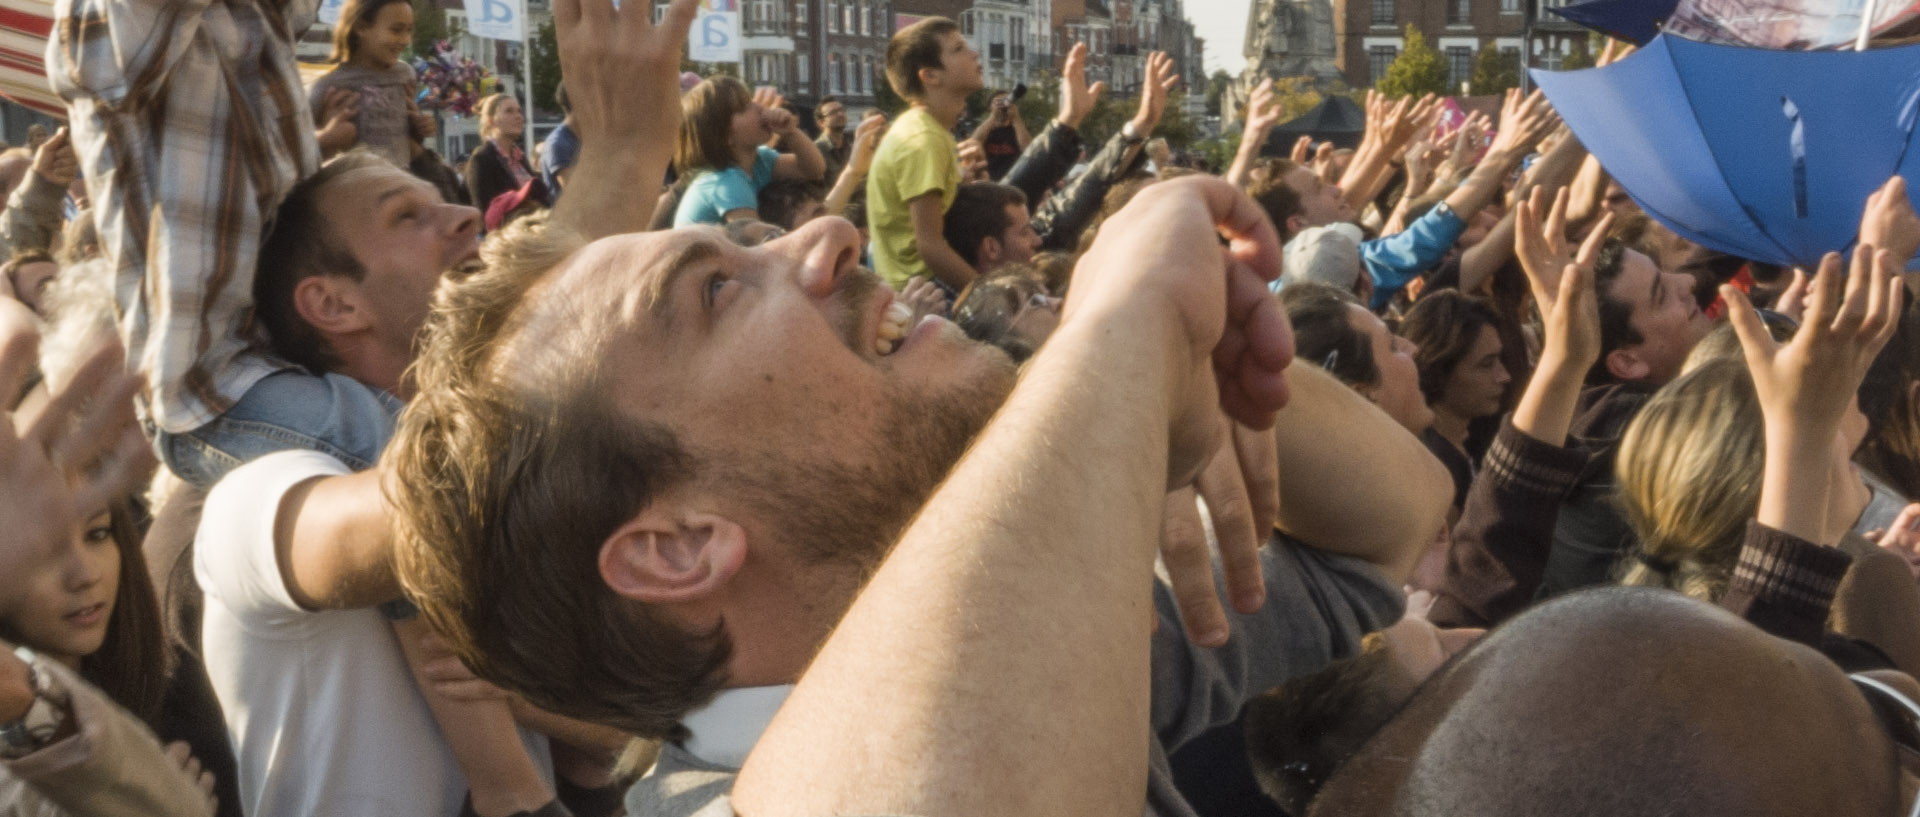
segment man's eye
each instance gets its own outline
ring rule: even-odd
[[[705,296],[707,303],[711,306],[715,301],[719,294],[721,289],[729,280],[726,276],[716,273],[707,280]]]

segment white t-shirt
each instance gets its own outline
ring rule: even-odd
[[[206,594],[202,637],[206,666],[223,709],[238,763],[239,790],[246,814],[276,817],[454,817],[466,794],[466,782],[411,674],[390,624],[375,609],[313,612],[298,607],[286,589],[273,547],[274,521],[284,494],[309,478],[351,473],[341,461],[313,451],[287,451],[268,455],[233,471],[209,492],[194,548],[195,576]],[[537,764],[551,770],[544,737],[527,741]]]

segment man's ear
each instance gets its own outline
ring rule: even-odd
[[[1310,226],[1306,221],[1304,215],[1296,214],[1287,218],[1284,228],[1283,242]]]
[[[981,268],[990,268],[999,262],[1003,252],[1003,246],[997,238],[989,236],[982,239],[975,256]]]
[[[917,70],[916,74],[923,89],[927,89],[937,86],[937,80],[942,76],[942,69],[935,67],[924,67]]]
[[[1609,372],[1615,379],[1625,382],[1631,382],[1643,380],[1651,374],[1650,366],[1635,352],[1630,349],[1617,349],[1607,354],[1606,365]]]
[[[600,551],[598,566],[603,581],[620,596],[647,603],[680,603],[708,598],[725,586],[742,565],[746,554],[746,536],[743,527],[729,519],[709,513],[678,513],[656,502],[621,526],[605,540]]]
[[[362,299],[360,288],[348,278],[328,275],[310,275],[296,284],[293,296],[295,310],[303,320],[322,332],[332,334],[346,334],[364,330],[370,327],[371,313]]]

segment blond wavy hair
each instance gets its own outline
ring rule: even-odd
[[[613,593],[598,574],[598,553],[608,537],[666,488],[688,477],[692,463],[670,430],[633,419],[606,397],[602,361],[619,325],[616,300],[554,284],[570,257],[586,244],[579,236],[536,217],[516,222],[488,239],[482,271],[442,284],[426,324],[415,374],[419,388],[389,449],[388,497],[397,510],[395,566],[407,595],[474,673],[552,711],[651,737],[675,737],[683,714],[709,699],[722,683],[730,648],[723,631],[689,632],[658,611]]]
[[[1639,552],[1628,557],[1621,584],[1671,588],[1701,600],[1714,601],[1725,591],[1740,549],[1746,523],[1757,512],[1764,462],[1763,418],[1752,379],[1741,359],[1721,357],[1700,361],[1697,366],[1658,391],[1637,414],[1622,437],[1615,465],[1622,507],[1639,540]]]

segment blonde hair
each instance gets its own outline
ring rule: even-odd
[[[1703,362],[1656,393],[1638,413],[1621,439],[1615,467],[1622,507],[1639,540],[1638,551],[1628,557],[1621,584],[1671,588],[1701,600],[1714,601],[1724,592],[1736,561],[1746,525],[1757,509],[1764,463],[1763,418],[1751,377],[1741,360],[1721,358]]]
[[[509,94],[503,93],[495,93],[483,98],[476,106],[480,119],[480,132],[482,137],[490,140],[495,138],[497,133],[493,120],[497,113],[499,106],[508,101],[518,102],[517,98]]]

